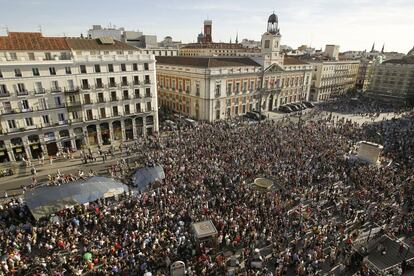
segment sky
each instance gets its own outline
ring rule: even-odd
[[[338,44],[341,51],[354,50],[370,50],[374,42],[378,51],[385,43],[385,50],[407,53],[414,45],[414,0],[408,0],[253,0],[118,0],[0,0],[0,34],[5,35],[7,27],[9,31],[42,31],[44,35],[55,36],[78,36],[82,33],[86,34],[88,29],[95,24],[106,26],[110,24],[130,30],[139,30],[147,34],[156,34],[159,40],[168,35],[185,43],[196,41],[197,34],[201,31],[204,19],[213,19],[213,42],[223,42],[234,41],[238,32],[239,42],[243,38],[259,40],[266,29],[267,19],[273,11],[278,15],[283,45],[288,45],[294,48],[304,44],[320,49],[327,44]]]

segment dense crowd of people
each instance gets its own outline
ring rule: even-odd
[[[188,275],[314,275],[336,269],[340,272],[360,269],[360,275],[369,275],[368,269],[355,260],[353,242],[364,228],[376,226],[389,236],[413,235],[414,219],[413,213],[414,117],[410,114],[401,119],[360,126],[353,122],[331,117],[291,123],[288,118],[280,122],[266,121],[251,125],[240,121],[209,124],[203,123],[192,129],[183,129],[144,143],[137,143],[129,148],[129,156],[108,167],[108,175],[128,182],[127,177],[140,165],[152,166],[158,164],[165,168],[165,180],[153,184],[147,191],[137,194],[126,193],[117,198],[105,199],[61,211],[55,216],[35,221],[22,200],[14,199],[0,207],[0,274],[79,275],[86,272],[131,275],[168,275],[171,264],[178,260],[185,262]],[[375,166],[351,162],[346,157],[352,147],[360,140],[376,141],[384,145],[384,157],[389,161],[387,165]],[[199,242],[194,239],[191,224],[210,219],[219,233],[215,242]],[[274,180],[273,188],[265,191],[254,188],[251,184],[256,177],[264,177]],[[54,185],[64,184],[66,178],[59,173],[49,179]],[[271,248],[271,254],[258,256],[261,248]],[[252,260],[259,258],[264,263],[259,267],[252,265]],[[89,176],[83,174],[72,177],[77,179]]]

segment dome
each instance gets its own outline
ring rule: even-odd
[[[276,14],[274,13],[270,15],[268,21],[268,23],[278,23],[278,18]]]

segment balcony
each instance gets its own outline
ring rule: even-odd
[[[121,87],[128,87],[129,86],[128,82],[121,82]]]
[[[22,90],[20,91],[16,91],[16,95],[19,96],[27,96],[29,94],[27,90]]]
[[[186,94],[190,94],[190,90],[188,89],[186,89]]]
[[[67,102],[66,105],[68,107],[79,107],[83,104],[79,101],[74,101],[72,102]]]
[[[144,82],[144,84],[147,84],[145,85],[151,84],[151,81],[146,79]]]
[[[81,118],[75,118],[77,119],[72,119],[68,120],[68,123],[71,124],[78,123],[82,123],[83,121],[83,119]]]
[[[38,89],[34,91],[34,94],[37,95],[41,95],[46,93],[46,90],[43,88],[39,89]]]
[[[132,99],[128,96],[123,96],[123,100],[127,100]]]
[[[90,90],[91,88],[92,87],[88,84],[82,84],[81,87],[82,90]]]
[[[221,95],[221,94],[216,92],[215,94],[215,98],[219,98]],[[196,96],[200,96],[199,92]]]
[[[95,89],[104,89],[104,85],[100,83],[101,84],[96,84],[95,87]]]
[[[72,87],[66,88],[65,86],[64,91],[66,93],[75,93],[79,92],[79,88],[77,87]]]
[[[106,102],[104,98],[98,98],[97,103],[105,103]]]
[[[109,83],[109,88],[116,88],[117,86],[117,84],[115,83]]]
[[[97,117],[95,116],[88,116],[84,119],[87,121],[97,120]]]
[[[134,86],[139,86],[141,84],[140,81],[135,81],[131,84]]]
[[[1,91],[0,94],[0,98],[3,97],[9,97],[10,95],[9,91]]]
[[[51,89],[51,93],[57,93],[62,92],[62,91],[61,87],[52,87]]]
[[[111,97],[111,101],[113,102],[118,101],[118,98],[116,97]]]

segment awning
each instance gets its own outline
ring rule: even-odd
[[[142,191],[150,184],[158,180],[161,180],[165,178],[165,174],[163,168],[160,166],[156,166],[152,167],[147,167],[136,170],[133,177],[133,186],[139,190]]]
[[[38,188],[32,191],[27,192],[25,198],[28,207],[36,220],[40,218],[70,207],[94,201],[101,198],[111,197],[122,193],[128,191],[128,186],[109,178],[96,176],[88,179],[71,182],[60,186],[47,186]]]

